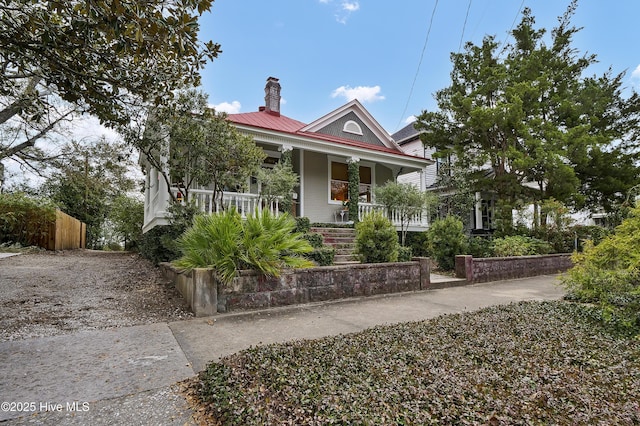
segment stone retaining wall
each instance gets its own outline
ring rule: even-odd
[[[420,290],[430,288],[430,262],[428,258],[416,258],[410,262],[330,266],[286,271],[278,278],[269,278],[254,271],[241,271],[228,287],[215,282],[211,269],[196,269],[188,273],[180,272],[167,263],[160,264],[165,276],[174,282],[177,288],[190,305],[196,316],[206,316],[221,312],[272,307],[339,299],[343,298]]]
[[[469,255],[464,255],[456,256],[456,277],[460,278],[464,278],[470,283],[475,283],[520,278],[564,272],[573,266],[571,254],[560,254],[529,256],[486,258],[474,258]]]

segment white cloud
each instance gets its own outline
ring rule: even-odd
[[[341,86],[333,91],[331,95],[333,98],[342,97],[349,101],[356,99],[362,102],[373,102],[386,99],[380,94],[381,90],[381,86],[375,86],[371,87],[365,86],[359,86],[352,88],[349,86]]]
[[[359,1],[355,0],[343,0],[336,2],[333,0],[317,0],[322,4],[335,4],[335,17],[336,21],[342,24],[346,24],[352,13],[357,12],[360,8]]]
[[[360,6],[358,1],[352,2],[344,1],[342,4],[342,8],[343,10],[351,13],[356,11],[359,10]]]
[[[417,117],[413,115],[412,115],[408,117],[404,120],[405,125],[406,124],[410,124],[416,121],[417,121]]]
[[[227,102],[224,102],[209,106],[214,108],[216,112],[224,112],[228,114],[236,114],[240,112],[241,107],[241,103],[238,101],[232,101],[231,103]]]

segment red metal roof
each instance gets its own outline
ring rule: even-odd
[[[306,124],[282,115],[275,115],[265,111],[235,114],[229,114],[228,119],[232,122],[270,130],[274,130],[289,133],[295,133],[306,125]]]
[[[230,114],[226,117],[233,123],[269,130],[277,131],[291,134],[325,141],[374,151],[383,152],[414,158],[423,158],[411,155],[397,149],[356,141],[349,139],[313,132],[305,132],[299,131],[307,124],[282,115],[275,115],[265,111],[259,111],[250,113]]]

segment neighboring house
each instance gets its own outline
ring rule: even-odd
[[[419,188],[436,193],[440,196],[446,196],[452,194],[456,188],[447,188],[439,186],[437,182],[442,167],[448,166],[448,162],[452,159],[442,158],[436,158],[434,162],[428,166],[423,171],[410,173],[398,177],[398,182],[406,183],[410,183]],[[480,233],[494,229],[493,223],[494,217],[495,200],[491,193],[479,192],[475,192],[475,198],[476,202],[473,211],[469,211],[469,218],[468,223],[471,232]],[[414,123],[410,123],[391,136],[405,153],[431,159],[436,151],[434,148],[428,148],[424,146],[420,138],[420,133],[414,128]]]
[[[254,112],[228,115],[228,119],[241,132],[252,137],[257,145],[262,147],[267,155],[264,166],[269,167],[279,160],[283,152],[290,151],[294,170],[299,176],[300,183],[294,196],[294,215],[308,217],[311,222],[331,223],[349,221],[343,207],[348,199],[348,163],[354,161],[359,163],[360,190],[359,195],[359,216],[382,207],[375,203],[373,189],[408,173],[422,173],[434,162],[423,157],[406,153],[358,101],[354,100],[308,124],[293,119],[280,114],[281,87],[277,78],[269,77],[265,89],[265,105]],[[145,232],[157,225],[166,224],[166,207],[170,204],[166,184],[158,176],[158,171],[152,169],[147,172],[144,227]],[[234,205],[245,214],[263,206],[260,200],[260,182],[252,178],[245,193],[224,192],[223,203]],[[189,190],[203,210],[212,211],[219,209],[210,202],[212,192],[205,188]],[[424,230],[428,226],[426,213],[414,217],[409,226],[413,230]]]

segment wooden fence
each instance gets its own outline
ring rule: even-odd
[[[58,210],[57,209],[55,222],[50,225],[49,231],[47,237],[42,239],[39,245],[48,250],[64,250],[71,249],[86,248],[86,224]]]

